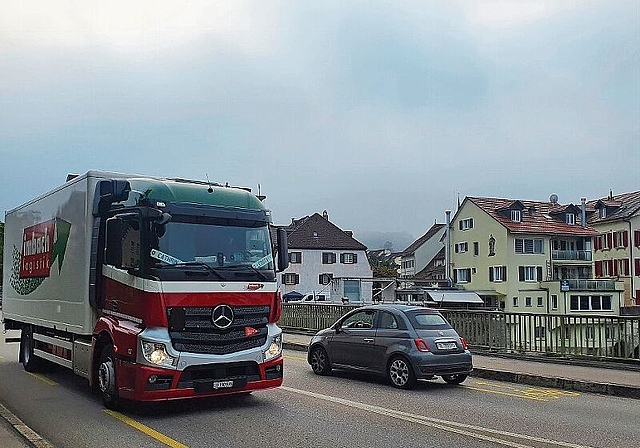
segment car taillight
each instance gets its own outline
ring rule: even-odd
[[[414,342],[418,351],[423,352],[429,352],[430,350],[428,345],[426,341],[422,339],[418,338],[417,338],[413,340],[415,341]]]
[[[468,346],[467,343],[465,339],[461,337],[460,339],[462,346],[462,348],[466,350],[467,348],[468,350]]]

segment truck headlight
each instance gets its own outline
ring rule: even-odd
[[[282,353],[282,336],[278,334],[272,341],[267,349],[264,353],[264,357],[265,361],[267,361],[277,357]]]
[[[145,341],[143,339],[142,344],[142,353],[146,361],[154,365],[165,367],[174,367],[177,361],[177,359],[168,354],[165,344],[161,343]]]

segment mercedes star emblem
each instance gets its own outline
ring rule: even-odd
[[[225,304],[222,304],[215,307],[212,314],[212,322],[217,328],[221,329],[225,329],[229,327],[232,323],[234,318],[234,313],[231,307]]]

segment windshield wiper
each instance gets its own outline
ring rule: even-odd
[[[225,277],[215,269],[206,263],[199,261],[187,261],[185,262],[179,262],[181,263],[163,265],[162,268],[169,267],[197,266],[205,268],[206,272],[214,274],[217,278],[221,280],[225,280]]]
[[[227,266],[223,267],[222,269],[226,270],[237,271],[243,270],[248,268],[249,270],[258,275],[264,280],[267,281],[272,280],[262,272],[253,266],[248,264],[239,264],[241,265]]]

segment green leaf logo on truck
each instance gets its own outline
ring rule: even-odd
[[[12,270],[10,281],[12,286],[20,295],[27,295],[34,291],[50,274],[51,269],[57,260],[58,273],[60,273],[63,265],[71,227],[70,223],[59,218],[54,219],[28,227],[23,230],[22,248],[13,247]]]

